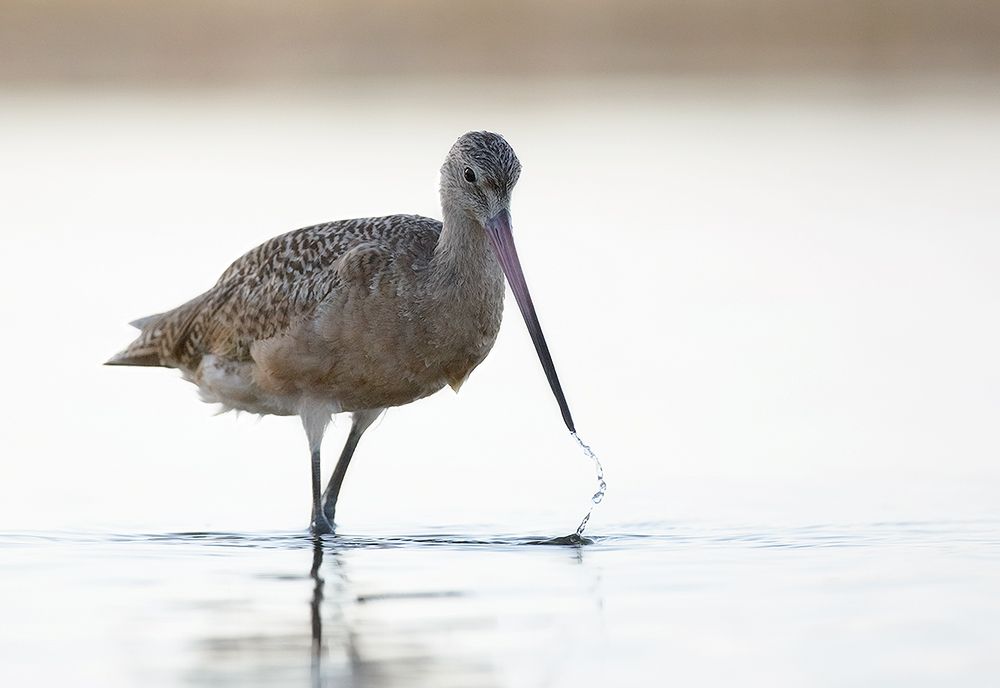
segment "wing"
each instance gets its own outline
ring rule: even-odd
[[[371,282],[397,258],[426,263],[431,259],[440,231],[440,222],[418,216],[400,215],[347,220],[308,227],[278,236],[248,252],[229,267],[210,290],[173,310],[135,322],[143,331],[134,343],[107,362],[112,365],[137,365],[195,368],[205,354],[212,354],[238,361],[249,361],[253,343],[282,334],[294,324],[314,315],[325,299],[346,282]]]

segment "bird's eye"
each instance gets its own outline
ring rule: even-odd
[[[470,168],[466,167],[464,171],[464,177],[467,181],[471,183],[475,183],[477,179],[475,172]]]

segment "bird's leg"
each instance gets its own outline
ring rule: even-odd
[[[332,523],[324,516],[322,508],[320,481],[321,461],[320,451],[323,437],[330,420],[331,414],[329,406],[322,404],[303,404],[300,414],[308,439],[311,455],[312,502],[311,532],[316,535],[328,534],[333,532]]]
[[[333,525],[337,500],[348,466],[359,441],[362,435],[385,409],[379,408],[352,412],[352,426],[343,450],[322,499],[324,516],[329,523]]]
[[[319,449],[312,451],[311,455],[312,469],[312,489],[313,501],[310,531],[316,535],[328,534],[333,532],[332,522],[328,521],[324,515],[322,508],[320,481],[321,462],[320,455]]]

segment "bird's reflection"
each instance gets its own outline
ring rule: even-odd
[[[454,591],[430,591],[422,592],[387,590],[372,594],[359,594],[348,586],[335,585],[328,601],[323,565],[325,553],[335,569],[326,573],[345,583],[342,555],[350,553],[350,548],[343,550],[336,537],[313,537],[310,576],[313,587],[310,602],[311,634],[311,684],[313,688],[328,686],[409,686],[436,685],[443,676],[470,686],[496,686],[492,666],[479,658],[464,656],[442,656],[422,641],[425,633],[439,633],[437,600],[464,596]],[[395,623],[386,621],[385,614],[392,618],[401,606],[426,604],[426,618],[414,624],[411,619]],[[468,629],[469,619],[450,619],[446,625]],[[324,635],[325,621],[329,626]],[[471,625],[484,627],[481,622]],[[324,609],[325,600],[330,608]]]
[[[313,688],[322,688],[322,643],[323,639],[322,616],[321,612],[325,580],[319,575],[323,560],[323,546],[321,537],[313,536],[313,560],[310,575],[313,581],[313,594],[311,600],[311,621],[312,635],[311,658],[311,681]]]
[[[532,604],[513,610],[507,592],[499,593],[486,582],[494,575],[495,556],[482,556],[484,552],[503,553],[512,563],[511,581],[520,581],[517,564],[530,564],[538,551],[521,541],[509,544],[446,541],[449,547],[439,547],[441,540],[364,539],[333,536],[304,538],[298,535],[267,539],[250,546],[272,563],[298,561],[299,573],[281,564],[284,573],[239,575],[232,582],[245,593],[228,590],[198,606],[205,622],[224,632],[202,636],[195,665],[186,673],[189,683],[217,686],[363,686],[368,687],[457,685],[487,688],[498,685],[493,648],[506,644],[517,648],[520,638],[498,629],[498,617],[511,614],[522,623],[559,628],[560,612],[537,608],[537,582],[525,582]],[[565,562],[582,562],[582,546],[562,549],[561,564],[550,558],[559,579],[554,585],[559,597],[565,594]],[[585,592],[580,600],[588,608],[595,592]],[[308,599],[308,632],[301,601]],[[464,571],[463,575],[439,575],[444,570]],[[311,561],[301,556],[311,552]],[[538,541],[549,546],[555,541]]]

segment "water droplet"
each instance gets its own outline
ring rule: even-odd
[[[576,432],[570,433],[583,450],[585,454],[593,460],[595,464],[598,484],[598,491],[593,495],[591,508],[581,522],[576,531],[576,536],[581,536],[587,524],[595,506],[601,502],[605,494],[607,485],[604,478],[603,469],[599,459],[589,446],[583,442]]]

